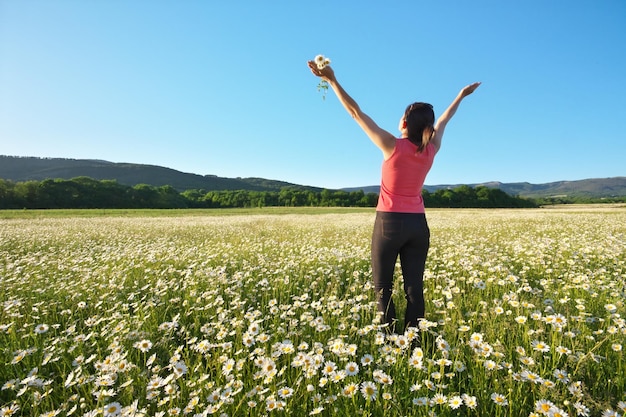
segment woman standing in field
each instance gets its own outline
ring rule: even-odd
[[[318,67],[314,61],[308,61],[312,73],[328,83],[343,106],[377,147],[382,151],[383,156],[381,184],[371,245],[371,259],[373,280],[377,301],[377,308],[382,317],[382,323],[388,324],[390,332],[394,330],[396,313],[392,297],[393,277],[396,260],[400,257],[407,306],[405,313],[405,328],[418,326],[419,320],[424,317],[425,307],[423,292],[423,277],[429,245],[430,233],[426,219],[422,190],[425,178],[441,145],[445,127],[457,110],[462,100],[476,90],[481,83],[473,83],[463,88],[442,115],[435,121],[433,107],[428,103],[416,102],[407,107],[399,123],[400,138],[381,128],[366,114],[359,107],[338,82],[331,66]]]

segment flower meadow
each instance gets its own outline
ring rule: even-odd
[[[403,333],[388,332],[378,324],[371,284],[369,251],[374,212],[274,214],[265,208],[257,214],[218,215],[191,211],[175,215],[117,215],[20,217],[0,219],[0,416],[502,416],[623,416],[626,411],[626,372],[622,350],[625,344],[626,212],[623,208],[484,210],[428,210],[431,244],[425,279],[427,319]],[[398,264],[395,298],[401,317],[404,299]]]

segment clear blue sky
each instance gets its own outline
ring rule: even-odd
[[[414,101],[430,101],[439,115],[464,85],[481,80],[482,86],[464,101],[446,131],[442,148],[425,183],[431,185],[494,181],[539,183],[626,175],[626,2],[622,0],[434,1],[276,1],[42,0],[0,0],[0,155],[81,158],[160,165],[186,172],[231,177],[259,177],[328,188],[378,185],[382,156],[330,93],[324,101],[316,88],[318,81],[309,71],[305,62],[320,53],[330,57],[339,80],[360,105],[381,127],[395,133],[405,106]]]

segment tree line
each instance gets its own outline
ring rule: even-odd
[[[86,177],[78,177],[71,179],[48,179],[41,181],[14,182],[0,179],[0,209],[62,209],[119,208],[123,209],[142,208],[232,208],[281,206],[350,207],[375,207],[379,196],[375,193],[365,193],[361,190],[352,192],[324,189],[320,191],[306,190],[293,187],[285,187],[278,191],[226,190],[221,191],[191,190],[180,192],[171,186],[154,186],[143,184],[132,186],[123,185],[114,180],[96,180]],[[474,187],[462,186],[452,189],[442,189],[434,192],[422,191],[426,207],[483,208],[534,207],[538,205],[532,200],[511,196],[498,189],[481,186]]]

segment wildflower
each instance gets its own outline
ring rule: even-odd
[[[230,375],[233,370],[235,366],[235,360],[231,358],[232,359],[227,359],[222,365],[222,373],[225,377],[226,376]]]
[[[477,400],[475,396],[471,396],[466,394],[463,394],[462,397],[465,405],[469,408],[473,409],[477,407]]]
[[[562,356],[563,355],[567,355],[571,354],[571,350],[566,347],[562,346],[559,346],[554,350]]]
[[[531,344],[534,350],[542,352],[549,352],[550,350],[550,346],[546,344],[546,343],[542,341],[534,340]]]
[[[187,367],[185,363],[181,361],[176,361],[172,366],[173,371],[176,376],[179,377],[185,375],[187,372]]]
[[[16,364],[22,361],[29,353],[29,352],[22,350],[15,353],[13,358],[11,362],[11,364]]]
[[[611,345],[612,350],[616,352],[618,352],[622,351],[622,345],[618,343],[615,343]]]
[[[590,412],[589,408],[580,402],[577,402],[573,404],[573,405],[576,410],[577,415],[580,416],[584,417],[588,417]]]
[[[447,352],[450,350],[450,346],[446,340],[445,340],[440,336],[438,336],[436,340],[436,345],[438,349],[442,351]]]
[[[554,405],[551,401],[542,399],[535,402],[535,410],[540,413],[543,414],[547,415],[554,406]]]
[[[350,362],[346,364],[345,371],[347,376],[352,376],[357,375],[359,371],[359,367],[358,366],[355,362]]]
[[[611,409],[607,409],[602,413],[602,417],[621,417],[619,413],[618,412]]]
[[[104,406],[103,413],[105,417],[107,417],[112,416],[110,417],[120,416],[122,411],[122,408],[119,402],[113,402]]]
[[[36,326],[34,330],[36,334],[42,334],[46,333],[49,329],[49,326],[46,324],[40,324]]]
[[[61,410],[54,410],[52,411],[46,412],[39,415],[39,417],[54,417],[61,413]]]
[[[568,417],[568,413],[563,410],[555,406],[553,407],[552,407],[549,413],[549,417]]]
[[[447,397],[444,395],[440,393],[438,393],[431,399],[431,403],[434,405],[443,405],[447,403]]]
[[[15,379],[13,379],[8,381],[2,386],[1,390],[14,389],[16,389],[19,382],[19,380]],[[1,414],[0,414],[1,417],[3,415]]]
[[[491,371],[497,368],[497,363],[492,360],[488,360],[484,362],[484,366],[486,370]]]
[[[288,387],[284,387],[278,390],[278,392],[279,396],[284,399],[291,397],[293,394],[293,389]]]
[[[494,403],[501,406],[505,406],[508,405],[508,401],[505,396],[495,392],[491,394],[491,398]]]
[[[271,411],[278,410],[280,407],[279,401],[275,401],[277,400],[272,396],[271,396],[265,400],[265,408],[267,411]]]
[[[276,375],[277,374],[277,370],[275,362],[272,359],[268,358],[264,358],[261,365],[263,375],[267,377],[272,377]]]
[[[373,372],[373,376],[375,381],[381,384],[390,385],[393,383],[393,379],[391,377],[381,370],[377,370]]]
[[[369,354],[365,354],[361,359],[361,362],[363,366],[367,366],[373,363],[373,356]]]
[[[409,348],[410,345],[409,342],[408,338],[404,335],[399,335],[395,341],[396,346],[401,349],[403,350]]]
[[[318,406],[320,407],[317,407],[310,412],[309,415],[316,415],[321,413],[324,409],[322,406]]]
[[[568,391],[573,395],[577,397],[582,397],[583,395],[582,384],[580,381],[576,381],[568,386]]]
[[[568,374],[566,371],[558,369],[556,369],[553,371],[553,375],[561,382],[567,384],[569,381]]]
[[[354,383],[351,383],[349,384],[343,388],[342,393],[344,396],[348,397],[352,397],[358,390],[358,385]]]
[[[603,307],[605,308],[607,312],[611,313],[615,313],[617,310],[617,308],[615,304],[607,304]]]
[[[208,395],[207,400],[208,402],[212,404],[218,402],[220,398],[220,391],[221,390],[217,389],[212,392],[212,393]]]
[[[417,397],[419,398],[414,398],[412,401],[413,404],[417,406],[427,406],[429,401],[428,402],[428,398],[424,397]]]
[[[556,384],[552,381],[547,379],[545,379],[542,381],[542,385],[547,388],[554,388]]]
[[[465,371],[466,367],[465,363],[464,363],[460,361],[455,361],[453,364],[454,371],[459,373]]]
[[[463,400],[461,396],[454,396],[449,399],[448,403],[451,409],[458,409],[462,404],[463,406]]]
[[[18,405],[14,403],[14,404],[0,408],[0,416],[5,417],[10,417],[14,415],[20,408],[19,405]]]
[[[541,384],[544,380],[537,374],[527,370],[523,370],[521,374],[522,378],[530,382],[536,383],[537,384]]]
[[[151,341],[149,340],[144,339],[135,343],[133,346],[134,347],[145,353],[149,351],[152,347],[153,345]]]
[[[325,58],[323,55],[317,55],[314,60],[315,64],[317,65],[318,69],[320,69],[324,68],[325,65],[324,64],[326,59]]]
[[[330,64],[330,59],[325,57],[322,55],[317,55],[314,60],[316,65],[318,69],[322,69],[326,66]],[[323,91],[323,97],[325,100],[325,95],[327,90],[329,86],[327,81],[322,79],[318,85],[318,91]]]
[[[363,396],[366,400],[374,400],[376,397],[378,390],[376,386],[373,382],[369,381],[368,381],[361,383],[361,387],[360,390]]]
[[[322,369],[322,373],[327,376],[332,375],[335,371],[337,368],[336,364],[335,363],[331,361],[327,361],[324,365],[324,368]]]
[[[392,395],[389,393],[383,393],[382,398],[385,400],[390,400],[392,399]]]

